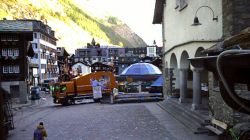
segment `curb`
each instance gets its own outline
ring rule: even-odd
[[[14,111],[18,111],[25,108],[38,106],[44,103],[38,101],[41,99],[37,100],[34,100],[35,102],[33,105],[32,100],[29,100],[27,104],[19,104],[16,106],[14,107],[12,104],[12,110]]]

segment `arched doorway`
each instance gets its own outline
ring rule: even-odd
[[[167,60],[164,65],[163,73],[164,77],[163,75],[164,79],[164,83],[162,84],[164,84],[163,89],[163,94],[166,95],[165,97],[167,97],[168,93],[170,93],[169,90],[169,84],[170,86],[169,82],[170,84],[169,79],[169,74],[168,76],[169,70],[169,66]]]
[[[179,96],[179,74],[177,60],[176,55],[174,53],[171,55],[170,62],[170,66],[168,74],[169,80],[169,90],[170,96]]]
[[[179,101],[182,102],[186,102],[186,100],[188,97],[188,79],[190,76],[189,77],[190,65],[190,61],[188,60],[189,56],[187,52],[188,51],[183,51],[180,58],[180,71],[179,69],[180,77],[180,96]]]

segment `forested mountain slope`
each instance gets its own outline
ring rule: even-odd
[[[73,53],[75,49],[84,46],[94,38],[99,43],[102,45],[106,44],[132,47],[145,46],[146,44],[142,39],[129,28],[126,24],[122,22],[116,17],[110,16],[108,15],[103,18],[96,17],[89,14],[88,13],[83,6],[80,5],[73,0],[0,0],[0,18],[15,19],[34,19],[41,20],[45,23],[49,25],[56,32],[56,36],[58,39],[57,46],[64,47],[71,53]]]

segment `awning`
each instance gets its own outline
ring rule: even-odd
[[[164,79],[162,74],[158,79],[153,82],[150,86],[161,87],[163,86]]]

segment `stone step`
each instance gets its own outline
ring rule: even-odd
[[[203,124],[206,123],[207,120],[201,117],[196,114],[193,114],[193,111],[190,109],[186,109],[188,108],[183,107],[177,103],[175,103],[168,101],[163,101],[158,103],[158,105],[163,109],[169,113],[175,118],[188,128],[194,133],[197,134],[204,133],[208,133],[209,131],[205,128]]]
[[[130,102],[139,101],[137,102],[146,101],[162,100],[165,98],[162,97],[162,93],[128,93],[124,94],[116,95],[114,99],[114,102]]]
[[[201,127],[200,123],[194,120],[187,115],[183,112],[177,108],[176,108],[170,104],[163,104],[161,103],[160,105],[163,109],[169,113],[176,119],[179,121],[193,132],[196,133],[199,131],[196,129]]]
[[[202,124],[207,124],[209,119],[209,117],[207,116],[202,115],[195,111],[191,110],[192,109],[188,106],[182,105],[179,103],[174,102],[169,100],[169,103],[177,108],[181,111],[188,115],[188,116]]]
[[[115,98],[119,99],[120,98],[133,98],[148,97],[162,97],[162,93],[128,93],[124,94],[120,94],[115,96]]]
[[[156,101],[163,100],[163,98],[161,97],[152,97],[142,98],[138,98],[134,97],[136,98],[119,98],[114,100],[115,103],[124,102],[139,102],[152,101]]]

